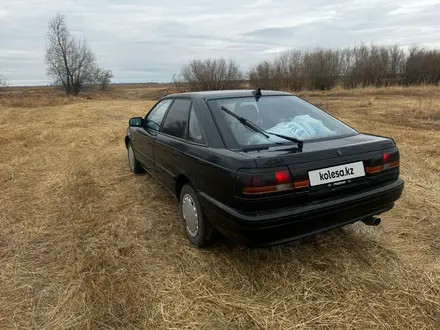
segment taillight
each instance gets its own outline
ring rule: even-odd
[[[304,180],[300,181],[295,181],[294,184],[295,189],[299,190],[300,189],[304,189],[309,188],[310,183],[309,180]]]
[[[255,195],[270,194],[280,192],[285,192],[290,191],[294,189],[294,185],[291,178],[290,172],[287,170],[276,170],[278,171],[273,171],[261,173],[247,173],[239,171],[237,178],[237,183],[241,188],[241,193],[244,195]]]
[[[384,152],[383,157],[384,167],[383,168],[384,170],[392,168],[399,167],[400,165],[400,157],[399,152],[396,152],[391,154],[385,153]]]
[[[277,183],[282,184],[287,183],[291,181],[291,179],[289,171],[277,171],[279,172],[275,172],[275,175]]]
[[[379,164],[376,163],[375,165],[366,167],[365,170],[367,174],[373,174],[381,172],[390,169],[395,168],[400,166],[400,155],[398,149],[397,151],[391,152],[387,152],[383,153],[382,158],[382,159]]]

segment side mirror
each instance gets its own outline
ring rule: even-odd
[[[129,120],[129,126],[132,127],[139,127],[143,126],[143,118],[141,117],[134,117]]]

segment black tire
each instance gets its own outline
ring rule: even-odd
[[[128,162],[129,164],[130,169],[133,173],[140,174],[145,172],[138,160],[135,157],[131,142],[128,142],[127,149]]]
[[[185,184],[182,189],[180,195],[180,215],[183,226],[183,229],[189,241],[194,245],[200,248],[208,246],[211,242],[211,238],[213,231],[212,227],[209,223],[204,216],[197,196],[193,188],[189,184]],[[184,217],[184,207],[185,203],[191,203],[187,206],[196,208],[197,220],[197,230],[193,230],[192,233],[190,228],[195,229]]]

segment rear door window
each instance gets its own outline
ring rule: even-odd
[[[171,107],[166,116],[161,132],[162,133],[179,138],[186,139],[188,134],[188,123],[190,110],[192,102],[188,99],[175,99]]]

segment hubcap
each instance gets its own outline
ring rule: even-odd
[[[128,155],[129,161],[129,165],[132,170],[134,169],[135,159],[134,153],[132,148],[131,145],[128,149]]]
[[[190,194],[186,194],[183,196],[182,205],[182,212],[186,225],[186,229],[191,237],[196,237],[198,233],[199,224],[198,221],[198,214],[197,209],[195,203],[193,199]]]

